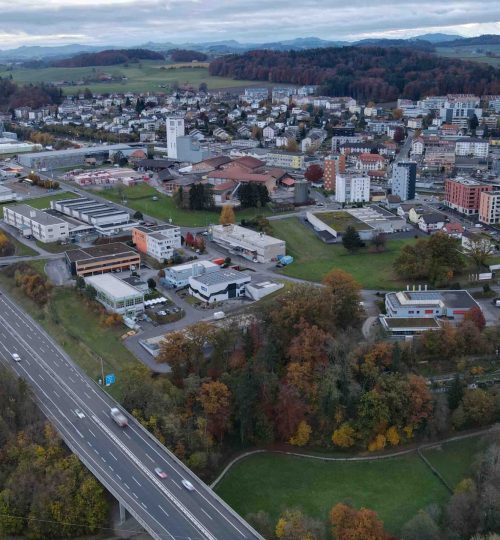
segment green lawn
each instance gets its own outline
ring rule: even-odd
[[[53,194],[38,198],[29,199],[23,202],[37,209],[45,209],[50,208],[50,201],[54,200],[71,199],[79,196],[71,192],[59,192]]]
[[[15,237],[8,233],[4,230],[0,231],[6,236],[15,247],[15,251],[14,256],[33,256],[38,254],[36,251],[17,240]]]
[[[182,226],[202,227],[211,224],[219,222],[219,217],[220,211],[195,211],[179,209],[174,205],[172,198],[162,194],[152,187],[144,183],[134,186],[123,188],[122,191],[127,201],[127,206],[150,216],[163,220],[167,220],[171,219],[174,224]],[[235,217],[239,220],[244,219],[249,219],[258,215],[269,215],[271,212],[267,209],[246,209],[237,212]],[[121,193],[115,188],[100,191],[99,195],[114,202],[122,203]],[[157,196],[159,200],[153,201],[152,196]]]
[[[321,281],[325,274],[334,268],[339,268],[348,272],[365,288],[370,289],[390,290],[404,285],[393,272],[393,264],[403,246],[414,241],[413,239],[402,239],[388,240],[385,252],[377,253],[364,249],[355,254],[349,254],[341,244],[326,244],[319,239],[311,229],[303,224],[295,217],[271,221],[274,236],[287,242],[287,252],[295,258],[294,262],[289,266],[279,271],[285,275],[312,281]]]
[[[127,67],[123,65],[70,68],[15,69],[7,71],[0,71],[0,77],[7,77],[11,75],[15,81],[27,83],[67,81],[76,85],[72,86],[63,86],[64,94],[73,94],[81,92],[86,86],[96,93],[117,92],[159,92],[166,91],[165,86],[170,85],[174,82],[181,84],[188,83],[197,88],[201,82],[206,82],[209,89],[239,87],[255,83],[255,81],[244,81],[221,77],[214,77],[209,75],[207,67],[182,67],[174,68],[160,61],[144,61],[137,64],[131,64]],[[118,78],[125,77],[127,79],[102,82],[90,82],[99,72],[106,73]],[[80,85],[75,84],[81,81],[90,81]]]
[[[367,507],[376,510],[390,532],[398,533],[403,525],[420,509],[432,503],[444,504],[450,495],[442,484],[416,454],[370,462],[324,462],[311,459],[271,454],[259,454],[250,457],[235,465],[216,488],[218,494],[243,516],[261,510],[268,511],[275,520],[283,508],[299,506],[308,514],[326,522],[329,510],[338,502],[349,500],[357,507]],[[465,441],[444,445],[439,462],[435,461],[432,453],[432,462],[439,467],[443,465],[456,480],[467,473],[476,451],[475,444]]]
[[[120,373],[137,364],[137,360],[123,344],[120,338],[126,331],[126,327],[112,328],[104,328],[100,323],[100,317],[93,310],[89,309],[73,288],[58,287],[53,289],[53,294],[48,306],[41,308],[25,296],[19,289],[14,286],[13,279],[7,277],[4,272],[0,272],[0,283],[10,294],[20,306],[30,313],[85,371],[89,376],[96,380],[101,377],[101,366],[98,356],[103,358],[105,374],[113,371],[117,377],[117,383],[108,389],[111,394],[120,397]],[[40,260],[31,263],[38,272],[42,272],[46,261]]]

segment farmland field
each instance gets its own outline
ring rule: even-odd
[[[206,65],[195,65],[191,67],[183,67],[183,65],[169,65],[164,62],[152,61],[144,61],[138,64],[71,68],[14,69],[10,71],[0,71],[0,77],[12,76],[14,80],[23,83],[30,83],[66,81],[72,84],[63,86],[64,94],[73,94],[81,92],[86,87],[95,93],[118,92],[164,92],[168,86],[175,82],[180,84],[187,83],[197,88],[201,82],[206,82],[209,89],[230,88],[254,84],[254,81],[244,81],[227,78],[210,76]],[[100,82],[89,80],[96,78],[99,73],[106,73],[119,80]]]

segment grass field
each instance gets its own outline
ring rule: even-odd
[[[470,61],[486,63],[498,68],[500,67],[500,57],[495,57],[487,56],[485,52],[490,51],[498,55],[500,52],[500,46],[496,45],[474,46],[469,45],[469,46],[443,47],[436,47],[436,53],[440,56],[444,56],[450,58],[455,58]],[[479,52],[480,49],[483,52]]]
[[[69,199],[78,197],[79,196],[71,192],[58,192],[43,197],[30,199],[23,202],[37,209],[45,209],[50,208],[50,201],[55,200]]]
[[[369,462],[327,462],[274,454],[261,454],[250,457],[235,465],[216,488],[217,493],[243,516],[261,510],[269,512],[275,521],[283,508],[299,506],[308,514],[326,522],[329,510],[338,502],[349,500],[358,508],[364,506],[376,510],[389,531],[397,534],[403,525],[420,509],[432,503],[444,504],[450,495],[443,485],[416,454],[401,457]],[[431,461],[454,485],[468,473],[475,454],[479,448],[478,440],[474,439],[445,444],[441,450],[430,450],[425,453]]]
[[[145,184],[138,184],[138,185],[125,188],[122,191],[127,201],[127,206],[150,216],[163,220],[167,220],[171,219],[174,224],[182,226],[202,227],[211,224],[219,222],[219,218],[220,210],[214,211],[195,211],[179,209],[174,205],[172,198],[161,194],[152,187]],[[248,219],[260,215],[269,215],[270,211],[266,209],[245,209],[236,213],[237,220]],[[117,203],[122,203],[121,194],[117,189],[108,189],[99,192],[99,195]],[[156,201],[151,200],[153,196],[159,197]]]
[[[331,227],[338,232],[342,233],[350,226],[354,227],[357,230],[365,230],[369,228],[361,221],[347,212],[318,212],[313,214],[319,219]]]
[[[366,289],[387,290],[397,288],[404,285],[393,272],[393,264],[403,246],[414,241],[413,239],[403,239],[387,240],[386,251],[379,253],[374,253],[364,249],[355,254],[349,254],[340,243],[331,245],[326,244],[319,240],[312,230],[301,223],[297,217],[271,221],[274,236],[287,242],[287,252],[293,256],[295,260],[290,266],[279,271],[288,276],[314,281],[321,281],[325,274],[334,268],[339,268],[348,272]]]
[[[34,256],[38,254],[37,252],[28,246],[20,242],[13,236],[2,229],[1,231],[9,240],[15,247],[15,251],[14,256]]]
[[[158,92],[165,91],[164,86],[170,85],[175,81],[180,84],[187,83],[197,88],[201,82],[205,82],[209,89],[228,88],[245,86],[256,82],[235,80],[228,78],[210,76],[207,67],[175,67],[160,61],[144,61],[139,64],[112,66],[99,66],[93,67],[71,68],[15,69],[11,71],[0,71],[0,77],[12,76],[15,81],[27,83],[67,81],[75,84],[75,86],[63,86],[64,94],[77,94],[87,87],[96,93],[117,92]],[[107,82],[89,82],[100,72],[106,73],[118,78],[126,77],[126,80],[115,80]],[[86,80],[90,81],[81,85],[75,83]]]
[[[126,327],[114,328],[104,328],[100,321],[100,317],[83,302],[74,289],[62,288],[54,288],[52,297],[48,305],[44,308],[39,307],[14,286],[13,280],[0,271],[0,282],[10,294],[17,303],[45,328],[48,332],[85,371],[91,378],[97,381],[101,376],[101,365],[98,356],[102,357],[105,373],[116,373],[117,383],[108,389],[115,396],[120,397],[120,373],[137,364],[137,360],[123,344],[119,337],[126,332]],[[38,272],[42,272],[46,261],[40,260],[30,263]]]

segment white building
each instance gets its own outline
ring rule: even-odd
[[[138,250],[154,258],[160,262],[170,259],[174,255],[174,250],[181,247],[181,234],[179,226],[165,224],[150,227],[140,226],[132,228],[132,240]]]
[[[402,162],[396,162],[393,168],[392,179],[392,194],[400,197],[401,201],[411,200],[415,198],[416,176],[417,164],[414,162]]]
[[[168,286],[178,288],[187,286],[189,282],[190,277],[198,276],[203,274],[207,274],[220,271],[220,266],[210,261],[205,260],[201,260],[190,263],[164,268],[165,276],[161,281]]]
[[[69,226],[68,222],[43,211],[34,208],[28,205],[22,204],[20,205],[4,207],[4,221],[19,230],[25,237],[32,236],[44,243],[54,242],[67,239],[69,235]]]
[[[207,273],[197,276],[189,278],[189,293],[200,300],[208,303],[212,303],[246,296],[245,286],[251,281],[250,275],[232,270],[228,269],[221,269],[217,272]]]
[[[259,232],[236,225],[215,225],[211,229],[212,240],[226,249],[233,254],[239,255],[254,262],[269,263],[286,254],[286,242]]]
[[[336,179],[336,191],[335,198],[337,202],[343,203],[366,202],[370,201],[370,178],[368,175],[358,176],[354,176],[338,175]]]
[[[15,201],[19,198],[18,197],[17,193],[12,190],[11,189],[4,186],[0,185],[0,203]]]
[[[177,159],[177,137],[181,137],[185,135],[185,131],[184,118],[178,117],[167,117],[166,120],[167,153],[169,159]]]
[[[112,274],[106,273],[100,275],[90,276],[85,278],[85,284],[94,287],[97,293],[96,298],[108,311],[126,316],[133,316],[144,311],[144,293],[135,287],[121,280]]]
[[[456,141],[455,148],[455,154],[458,156],[481,158],[485,159],[488,157],[489,147],[489,143],[487,140],[471,138],[464,138]]]

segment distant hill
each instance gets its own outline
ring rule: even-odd
[[[129,62],[136,62],[142,60],[164,60],[164,55],[158,52],[152,51],[145,49],[118,49],[114,50],[108,50],[92,53],[82,53],[66,59],[53,61],[51,64],[52,67],[78,67],[101,66],[106,66],[122,64]]]
[[[427,41],[416,39],[409,40],[403,39],[365,39],[353,43],[352,45],[357,46],[373,46],[390,47],[409,48],[416,50],[428,51],[430,52],[434,50],[434,45]]]
[[[172,61],[177,62],[191,62],[195,61],[202,62],[207,60],[208,56],[204,53],[197,51],[190,50],[184,49],[175,49],[167,51],[167,55],[169,55]]]
[[[470,38],[462,38],[442,43],[440,43],[440,47],[470,46],[500,45],[500,35],[492,34],[486,34],[484,35],[478,36]]]
[[[337,48],[310,49],[303,51],[253,51],[219,57],[210,63],[209,69],[210,75],[276,83],[287,83],[303,85],[320,85],[322,94],[337,96],[351,96],[357,99],[381,102],[393,101],[399,97],[418,99],[426,95],[441,95],[449,93],[472,93],[480,95],[500,93],[500,71],[488,65],[447,58],[409,48],[357,46]]]
[[[433,44],[438,44],[463,38],[464,37],[457,34],[433,33],[427,33],[425,34],[419,35],[413,38],[410,38],[410,40],[418,40],[427,41]]]

